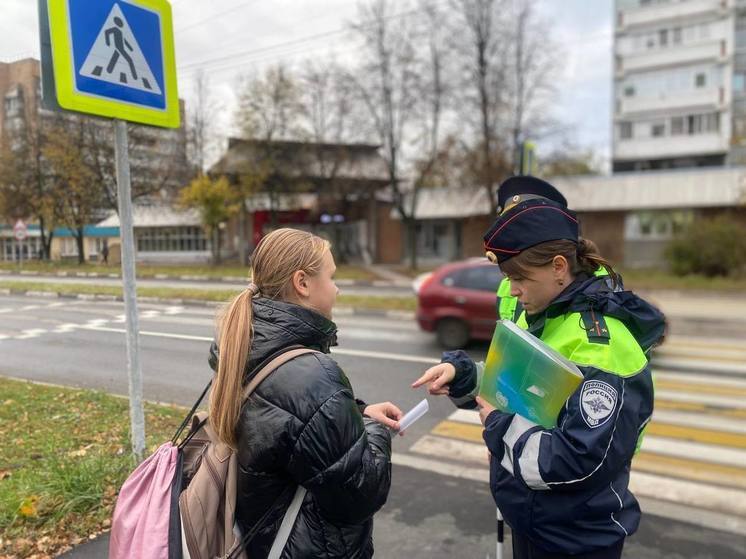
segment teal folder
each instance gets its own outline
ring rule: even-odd
[[[547,428],[555,427],[559,413],[568,397],[575,391],[583,379],[583,375],[576,365],[534,336],[509,321],[501,320],[497,324],[487,356],[479,393],[481,397],[498,409],[510,413],[516,413]]]

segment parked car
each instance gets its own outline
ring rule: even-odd
[[[444,265],[430,273],[418,276],[412,285],[418,297],[417,321],[423,330],[436,333],[439,344],[447,349],[457,349],[465,347],[471,339],[486,340],[491,339],[497,319],[497,300],[496,291],[503,276],[498,266],[481,257]]]

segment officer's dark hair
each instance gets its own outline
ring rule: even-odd
[[[600,267],[605,267],[615,286],[619,285],[619,279],[610,262],[601,255],[596,244],[591,240],[580,237],[577,244],[569,240],[560,240],[548,241],[523,250],[519,254],[500,263],[500,270],[509,277],[519,276],[523,277],[527,276],[533,267],[542,267],[550,264],[556,255],[563,256],[570,265],[570,272],[574,277],[583,272],[591,277]]]

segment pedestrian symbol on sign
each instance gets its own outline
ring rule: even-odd
[[[81,76],[92,78],[106,82],[160,95],[161,91],[155,78],[129,24],[118,4],[114,4],[95,41],[84,63],[79,72]]]

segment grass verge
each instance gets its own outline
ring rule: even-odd
[[[206,265],[159,265],[137,264],[137,276],[141,278],[153,278],[157,276],[168,276],[172,277],[189,276],[201,276],[211,279],[220,279],[227,277],[242,279],[249,277],[250,269],[245,266],[231,265],[210,266]],[[67,262],[47,262],[32,261],[23,263],[23,270],[48,275],[55,275],[59,273],[66,273],[70,275],[94,273],[102,275],[116,274],[121,276],[121,271],[118,265],[103,265],[91,264],[79,265]],[[371,281],[380,279],[377,275],[365,268],[348,265],[338,265],[335,277],[339,279],[361,281]],[[4,262],[0,264],[0,270],[15,271],[19,269],[17,264]]]
[[[670,273],[652,269],[623,269],[619,270],[624,280],[625,288],[635,290],[649,290],[664,289],[719,292],[746,292],[746,278],[728,277],[711,278],[697,275],[677,276]]]
[[[70,389],[36,384],[0,377],[0,467],[0,558],[43,558],[52,557],[108,529],[117,491],[136,464],[130,453],[128,400],[95,391]],[[146,404],[145,408],[148,454],[172,435],[186,412],[179,408]]]
[[[117,286],[102,286],[83,284],[46,283],[29,281],[4,281],[0,281],[0,287],[9,289],[13,291],[28,291],[49,292],[64,295],[86,294],[91,295],[105,295],[117,297],[122,297],[122,289]],[[219,290],[175,288],[163,288],[141,287],[137,289],[139,297],[154,297],[168,299],[180,299],[186,301],[201,301],[226,302],[239,293],[239,290],[223,289]],[[337,304],[341,307],[352,307],[373,310],[415,311],[417,305],[415,297],[395,297],[391,298],[372,296],[342,295],[337,298]]]

